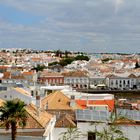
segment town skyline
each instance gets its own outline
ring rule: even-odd
[[[88,1],[80,0],[76,1],[72,0],[50,0],[33,1],[31,0],[26,1],[12,0],[2,0],[0,3],[0,48],[26,48],[46,50],[65,50],[98,53],[102,53],[106,52],[113,53],[140,53],[140,46],[139,48],[140,41],[140,28],[139,11],[140,5],[138,0],[128,1],[130,0],[94,0],[96,1],[86,0]]]

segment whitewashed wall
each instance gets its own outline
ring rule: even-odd
[[[121,126],[121,128],[123,131],[126,137],[127,137],[131,140],[140,140],[140,126],[124,125],[126,126]],[[77,126],[79,129],[83,134],[87,134],[88,131],[93,131],[95,130],[95,126],[93,123],[91,126],[91,123],[78,123]],[[55,128],[53,132],[53,140],[58,140],[60,137],[60,133],[67,131],[67,128]],[[105,128],[105,124],[97,124],[96,128],[98,129],[96,130],[102,130],[103,128],[104,126]],[[79,140],[87,140],[87,136],[83,137],[83,135],[80,139],[79,137]]]

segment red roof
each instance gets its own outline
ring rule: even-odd
[[[113,100],[88,100],[88,105],[108,105],[109,111],[111,111],[112,112],[114,108],[114,105],[115,101]],[[87,108],[87,100],[76,100],[76,103],[80,105],[83,109]]]
[[[9,67],[7,66],[0,66],[0,69],[7,69]]]
[[[30,72],[23,72],[23,75],[33,75],[35,73],[32,71],[28,71]]]

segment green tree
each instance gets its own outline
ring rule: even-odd
[[[69,127],[67,130],[67,131],[61,133],[60,136],[59,140],[76,140],[82,136],[82,134],[78,129],[78,128]]]
[[[114,60],[111,58],[104,58],[103,60],[102,58],[102,63],[105,63],[111,60]]]
[[[18,126],[22,127],[23,128],[24,128],[26,124],[27,116],[26,111],[24,107],[25,106],[24,102],[21,101],[17,99],[13,99],[15,100],[7,101],[5,102],[3,106],[0,107],[0,112],[1,114],[0,119],[1,123],[1,127],[5,127],[7,131],[8,130],[9,130],[10,127],[11,129],[11,139],[14,140],[16,139],[17,129]]]
[[[55,61],[56,62],[52,62],[47,65],[52,66],[59,64],[59,62]]]
[[[140,68],[140,66],[138,62],[138,60],[135,65],[135,69]]]
[[[65,54],[65,58],[68,58],[68,56],[70,52],[67,51],[67,50],[63,53]]]
[[[81,54],[83,55],[77,55],[75,58],[75,60],[84,60],[89,61],[89,57],[85,55]]]
[[[43,71],[46,67],[43,65],[39,65],[39,63],[36,67],[32,68],[32,70],[36,70],[38,72],[39,71]]]
[[[62,57],[62,51],[58,50],[55,52],[55,56],[58,57]]]
[[[74,60],[74,58],[73,57],[69,57],[69,58],[62,59],[59,63],[61,66],[65,66],[72,63]]]
[[[123,132],[117,123],[118,119],[120,121],[129,120],[125,117],[121,116],[118,115],[118,116],[113,112],[111,115],[110,119],[110,123],[103,127],[104,128],[100,131],[97,130],[95,126],[95,130],[94,133],[95,133],[97,138],[95,139],[100,140],[130,140],[126,137],[125,137]]]

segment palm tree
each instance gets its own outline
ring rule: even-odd
[[[10,127],[11,129],[11,136],[12,140],[15,140],[16,138],[17,131],[17,127],[19,126],[23,128],[26,124],[27,117],[25,107],[24,109],[25,103],[20,100],[16,99],[10,101],[6,101],[3,105],[3,106],[0,107],[0,111],[1,117],[0,115],[1,126],[5,127],[7,131],[8,130],[9,130]]]

